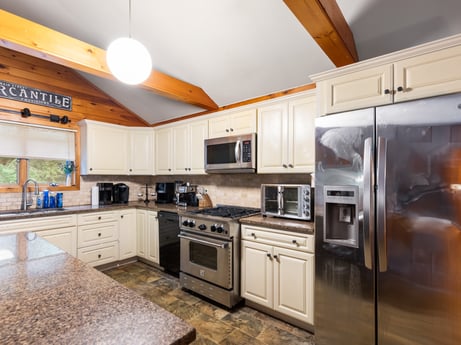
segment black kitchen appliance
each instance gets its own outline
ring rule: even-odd
[[[199,202],[198,198],[197,197],[196,192],[186,192],[184,193],[178,193],[178,197],[177,204],[179,205],[194,206],[198,206]]]
[[[160,182],[156,183],[156,192],[157,198],[156,202],[159,203],[173,203],[175,198],[175,183],[165,182]]]
[[[178,236],[180,231],[179,224],[179,218],[178,214],[174,212],[161,211],[158,213],[159,227],[159,253],[160,265],[165,271],[179,277],[180,261],[180,240]]]
[[[126,184],[122,183],[118,183],[113,186],[113,203],[118,203],[116,204],[124,203],[128,203],[129,199],[129,188]]]
[[[99,205],[108,205],[112,204],[113,192],[113,187],[114,187],[113,183],[105,182],[98,182],[97,185],[99,189]]]

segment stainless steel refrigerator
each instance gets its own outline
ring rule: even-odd
[[[316,120],[315,213],[316,261],[315,300],[315,336],[317,345],[456,345],[461,344],[461,93],[326,116]]]

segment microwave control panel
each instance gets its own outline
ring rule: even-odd
[[[242,162],[251,162],[252,160],[251,140],[246,140],[242,142]]]

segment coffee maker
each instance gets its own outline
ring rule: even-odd
[[[156,183],[156,192],[157,198],[156,202],[159,203],[173,203],[175,198],[175,183],[174,183],[158,182],[160,183]]]
[[[101,183],[97,183],[97,185],[99,189],[99,205],[108,205],[112,204],[113,184],[114,183],[104,182],[99,182]]]
[[[118,183],[113,186],[113,203],[128,203],[129,199],[129,188],[126,184],[122,183]]]

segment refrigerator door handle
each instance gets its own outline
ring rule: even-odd
[[[386,184],[387,166],[386,168],[387,160],[387,140],[383,137],[378,137],[377,172],[377,183],[378,187],[377,192],[377,242],[379,266],[379,272],[386,272],[388,267],[387,256],[387,242],[386,206]]]
[[[374,179],[373,181],[374,161],[372,155],[372,138],[370,137],[365,139],[364,144],[364,155],[363,178],[364,183],[363,192],[363,227],[364,249],[364,257],[365,267],[371,270],[373,269],[373,264],[372,260],[373,256],[373,249],[374,237],[373,233],[374,221],[373,195]]]

